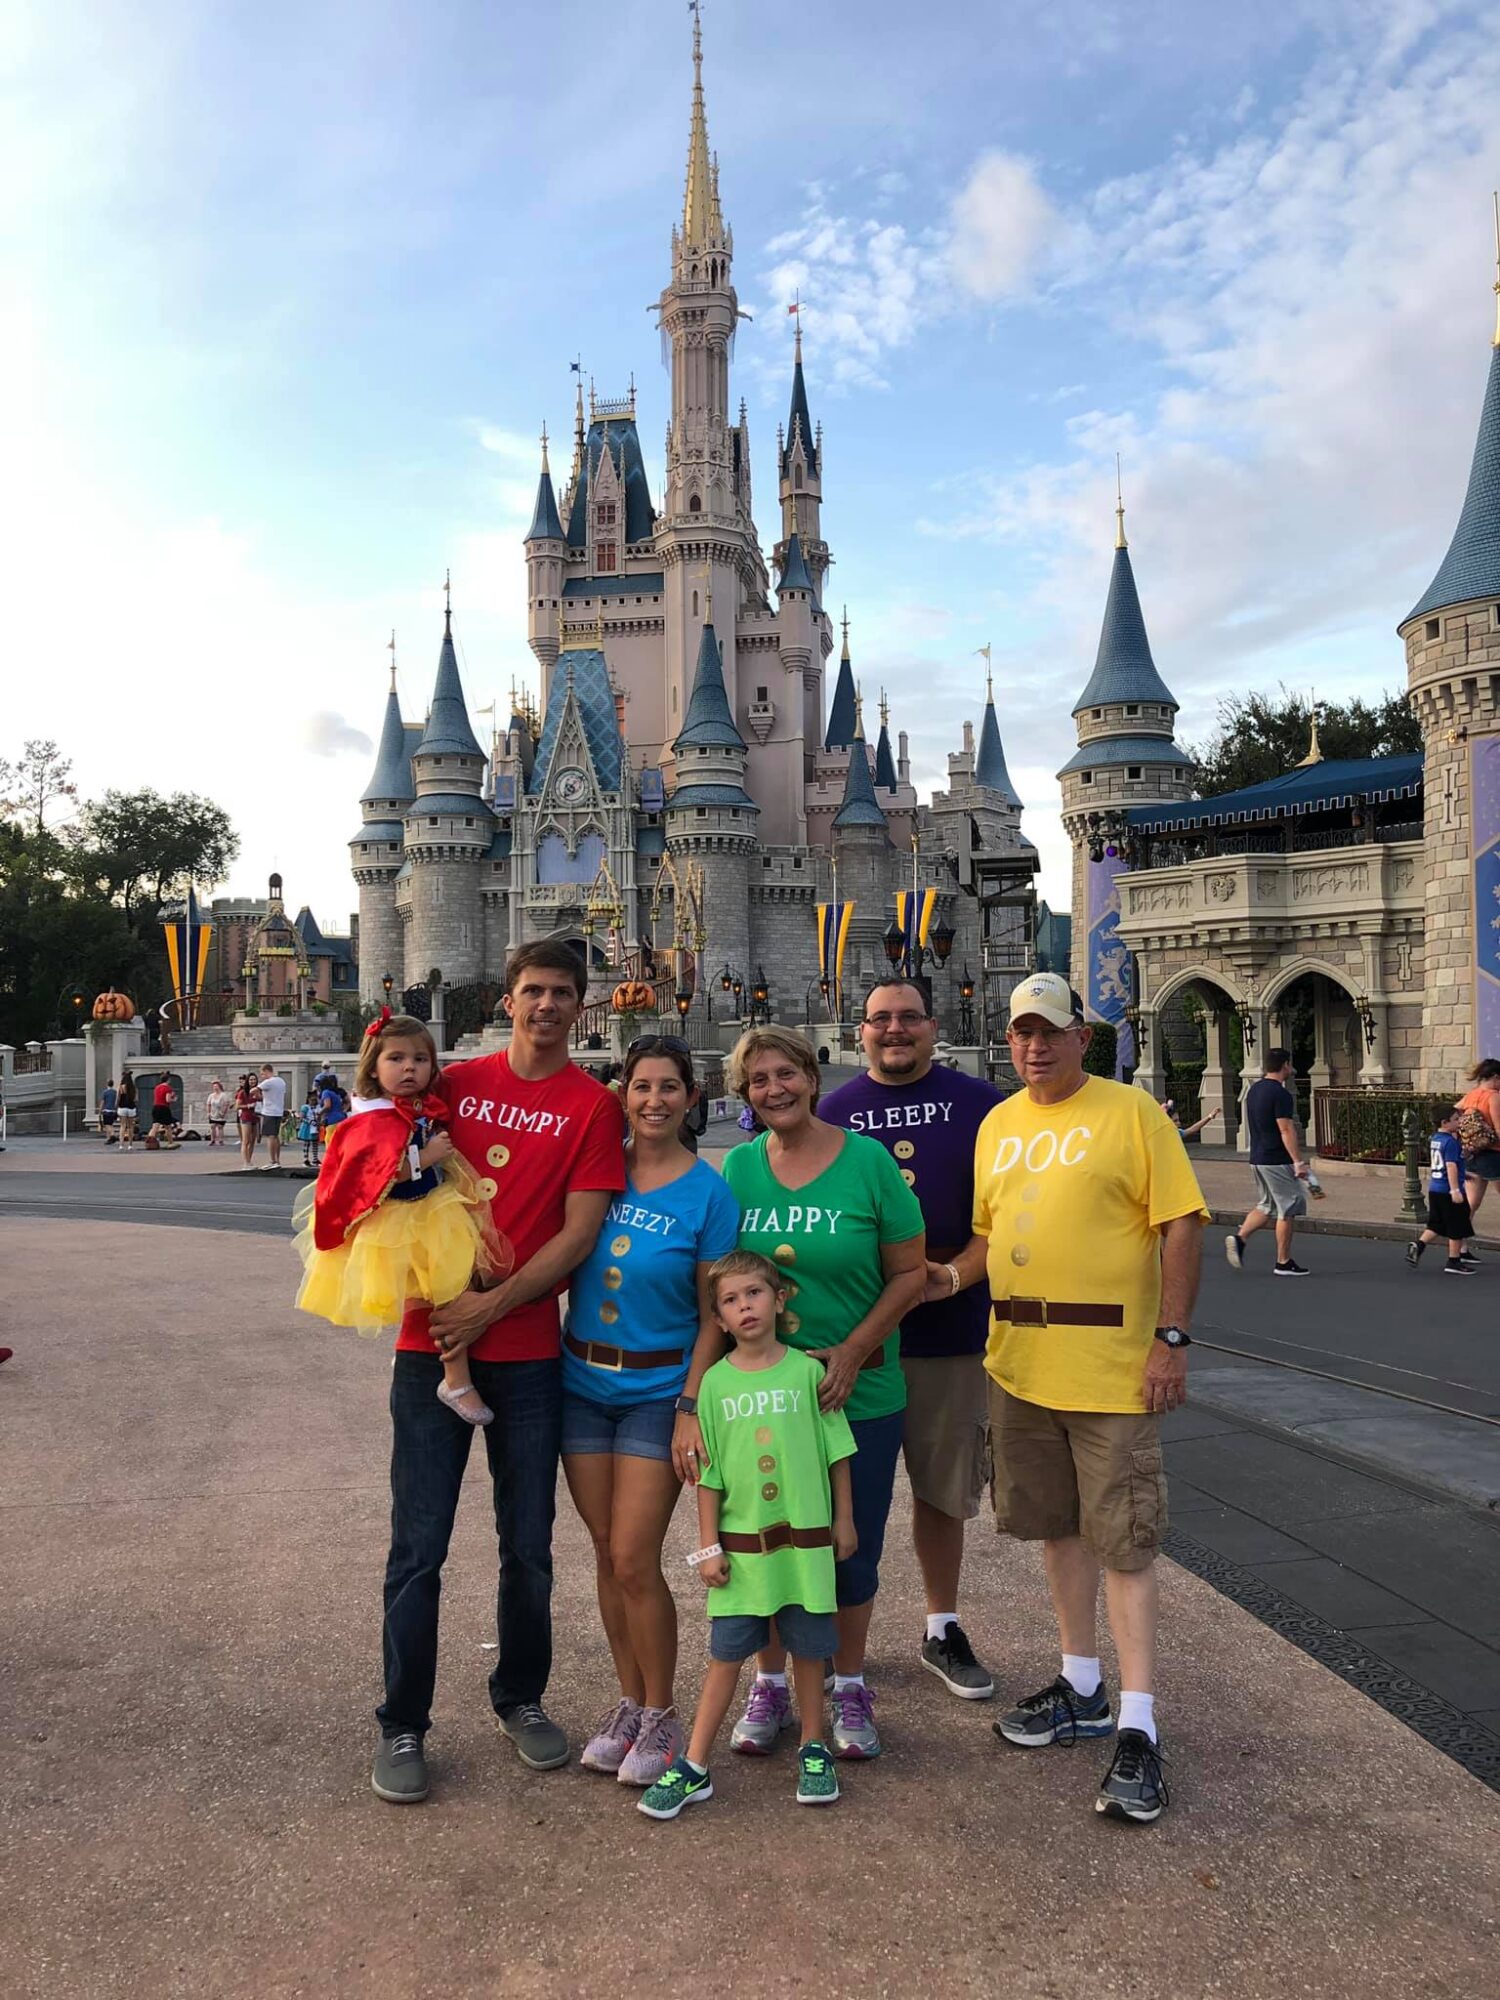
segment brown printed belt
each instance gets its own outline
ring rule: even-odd
[[[683,1350],[660,1350],[638,1351],[592,1340],[580,1341],[570,1332],[564,1335],[564,1344],[570,1352],[590,1366],[614,1372],[636,1369],[650,1369],[681,1365],[687,1358]]]
[[[997,1318],[1010,1321],[1013,1325],[1045,1328],[1052,1324],[1119,1328],[1124,1326],[1124,1309],[1121,1305],[1051,1301],[1039,1298],[1018,1296],[1004,1299],[992,1298],[992,1308]]]
[[[832,1546],[831,1527],[796,1528],[783,1521],[762,1530],[757,1534],[720,1533],[718,1540],[724,1552],[736,1554],[772,1553],[785,1548],[812,1549]]]

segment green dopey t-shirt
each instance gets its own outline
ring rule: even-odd
[[[698,1413],[709,1461],[700,1478],[704,1488],[721,1492],[720,1532],[753,1534],[783,1523],[799,1528],[829,1527],[832,1517],[829,1467],[857,1450],[843,1412],[819,1412],[816,1392],[825,1372],[822,1364],[790,1347],[772,1369],[750,1371],[738,1367],[728,1357],[707,1370],[699,1390]],[[813,1549],[783,1548],[767,1553],[729,1553],[729,1583],[708,1591],[709,1616],[770,1615],[793,1603],[816,1613],[836,1609],[834,1559],[831,1546]]]
[[[780,1331],[787,1344],[809,1350],[837,1346],[868,1313],[885,1286],[880,1246],[905,1241],[924,1233],[921,1207],[891,1154],[875,1139],[847,1131],[840,1154],[825,1171],[799,1190],[787,1191],[775,1178],[766,1161],[767,1134],[730,1151],[723,1162],[724,1179],[742,1207],[739,1247],[771,1257],[785,1274],[790,1294]],[[886,1416],[905,1408],[906,1392],[899,1356],[899,1326],[876,1352],[878,1364],[861,1369],[844,1413],[853,1421]]]

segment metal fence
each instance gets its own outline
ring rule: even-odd
[[[1403,1123],[1407,1110],[1416,1108],[1421,1136],[1424,1142],[1454,1101],[1452,1093],[1432,1095],[1397,1089],[1323,1087],[1314,1091],[1314,1147],[1321,1157],[1379,1164],[1399,1164],[1403,1158]]]

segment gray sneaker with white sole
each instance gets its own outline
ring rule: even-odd
[[[370,1783],[376,1795],[387,1802],[401,1804],[422,1802],[428,1796],[429,1781],[421,1736],[415,1732],[399,1732],[391,1736],[382,1735],[378,1743]]]
[[[515,1744],[520,1760],[532,1770],[543,1771],[561,1767],[568,1762],[570,1753],[567,1738],[563,1730],[549,1718],[539,1704],[526,1702],[497,1717],[497,1728]]]

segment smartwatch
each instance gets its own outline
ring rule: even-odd
[[[674,1407],[676,1412],[692,1416],[697,1414],[698,1406],[698,1399],[682,1393],[676,1400]]]
[[[1174,1350],[1185,1348],[1192,1344],[1190,1337],[1183,1329],[1174,1326],[1156,1328],[1154,1338],[1163,1342],[1170,1348]]]

